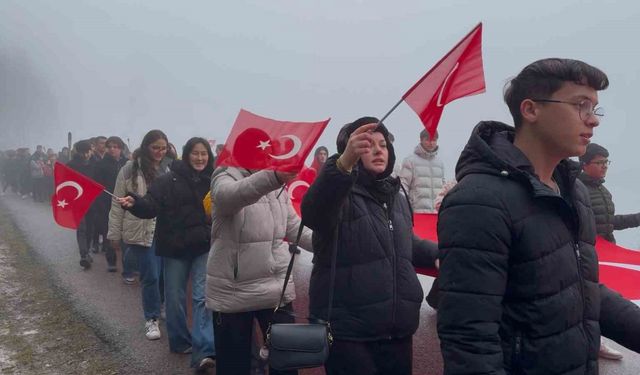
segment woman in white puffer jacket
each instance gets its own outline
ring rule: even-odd
[[[218,375],[235,374],[250,374],[250,363],[251,337],[254,319],[258,321],[264,335],[268,324],[273,318],[273,311],[278,303],[291,255],[285,238],[294,241],[301,221],[293,207],[286,191],[280,191],[283,185],[295,177],[296,173],[287,173],[265,170],[253,172],[241,168],[217,168],[213,175],[211,185],[212,211],[212,243],[207,266],[206,305],[213,312],[216,354],[216,370]],[[295,289],[291,278],[286,290],[283,310],[291,310],[291,303],[295,298]],[[300,242],[302,248],[312,251],[311,230],[304,228]],[[281,315],[277,319],[281,322],[293,322],[293,317]],[[270,369],[269,374],[288,374],[297,372],[280,372]]]

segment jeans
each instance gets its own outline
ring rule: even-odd
[[[137,261],[136,257],[132,253],[129,248],[129,246],[121,242],[122,256],[122,277],[124,278],[129,277],[133,277],[134,272],[138,270]]]
[[[143,308],[145,320],[156,319],[160,318],[161,300],[158,281],[159,277],[160,264],[161,258],[155,255],[155,242],[151,247],[147,247],[138,245],[128,244],[129,250],[137,259],[140,275]]]
[[[208,253],[204,253],[197,257],[180,259],[172,258],[164,258],[164,282],[167,330],[169,341],[169,347],[172,352],[182,352],[191,346],[193,350],[191,360],[191,366],[196,367],[204,357],[215,357],[213,324],[210,313],[205,308],[205,288],[206,268]],[[192,281],[192,321],[191,334],[187,326],[186,305],[186,290],[190,274]]]
[[[253,324],[255,318],[258,322],[264,337],[269,324],[272,320],[278,323],[294,323],[293,316],[285,314],[278,314],[274,319],[273,308],[261,310],[237,313],[227,313],[213,312],[215,336],[216,338],[215,343],[217,355],[216,362],[216,375],[249,375],[251,371],[251,352]],[[297,370],[281,371],[269,368],[269,375],[298,375]],[[292,311],[292,305],[289,304],[280,309],[283,310]]]

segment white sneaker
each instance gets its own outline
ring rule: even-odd
[[[601,341],[601,343],[599,351],[599,357],[612,360],[621,360],[623,357],[622,353],[606,345],[605,344],[605,343]]]
[[[146,333],[145,334],[147,339],[152,340],[156,340],[160,339],[161,335],[160,329],[159,328],[158,321],[155,319],[151,319],[145,322],[145,329]]]

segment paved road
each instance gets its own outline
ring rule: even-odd
[[[123,359],[131,363],[131,374],[151,373],[156,374],[191,374],[188,356],[169,353],[166,337],[152,343],[144,337],[144,322],[141,308],[139,287],[124,285],[118,273],[107,273],[104,257],[96,256],[93,268],[89,271],[82,271],[78,263],[79,257],[75,240],[75,232],[57,226],[52,220],[50,208],[42,204],[37,204],[28,199],[23,201],[13,194],[0,197],[2,215],[9,214],[25,235],[34,252],[50,270],[56,282],[68,295],[91,326],[101,338],[108,341],[121,351]],[[435,327],[436,312],[424,303],[422,308],[420,327],[414,338],[414,374],[441,374],[442,362]],[[622,350],[626,356],[622,362],[601,361],[600,367],[602,375],[640,374],[640,355],[630,352],[614,343],[614,347]],[[310,271],[310,253],[302,252],[295,276],[298,298],[295,305],[297,311],[306,311],[307,282]],[[433,280],[429,277],[420,276],[423,287],[427,292]],[[303,371],[303,375],[317,375],[325,373],[320,370]]]

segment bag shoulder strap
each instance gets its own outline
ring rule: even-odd
[[[274,314],[278,311],[284,300],[285,293],[292,271],[296,254],[300,252],[298,246],[304,227],[304,222],[301,221],[295,242],[289,244],[289,250],[291,254],[291,258],[287,270],[279,302],[274,310]],[[329,303],[327,315],[327,324],[330,320],[333,302],[335,279],[336,270],[338,233],[338,225],[336,225],[334,242],[332,252],[329,292]]]

